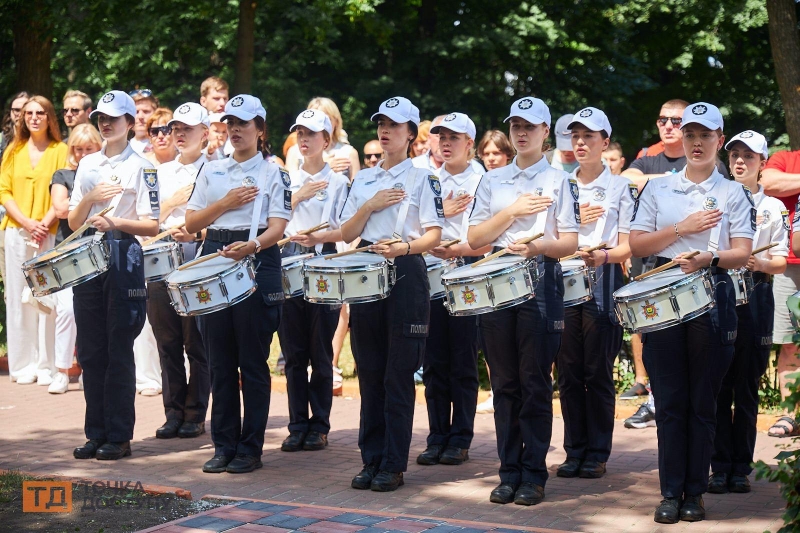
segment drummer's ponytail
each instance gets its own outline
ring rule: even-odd
[[[269,147],[268,138],[268,128],[264,119],[258,115],[253,119],[257,128],[260,131],[257,139],[257,151],[259,151],[265,160],[272,155]]]

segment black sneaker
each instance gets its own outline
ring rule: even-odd
[[[632,387],[620,395],[620,400],[636,400],[643,396],[647,396],[649,392],[646,387],[646,386],[640,383],[636,382]]]
[[[624,422],[624,427],[629,428],[642,429],[648,427],[656,427],[655,414],[648,403],[643,403],[635,414],[628,418]]]

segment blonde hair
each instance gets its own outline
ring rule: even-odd
[[[75,147],[90,144],[94,145],[101,149],[102,145],[102,139],[98,131],[93,125],[85,123],[77,126],[73,129],[68,139],[67,146],[68,146],[67,163],[71,169],[77,169],[78,163],[75,159],[75,155],[74,151]]]
[[[173,113],[170,109],[166,108],[157,108],[153,113],[148,119],[146,123],[146,127],[148,131],[148,137],[149,135],[149,130],[153,124],[165,118],[168,123],[173,117]]]
[[[202,83],[200,88],[200,92],[202,97],[206,97],[211,90],[222,91],[229,91],[229,86],[227,82],[221,78],[216,76],[212,76],[205,79]]]
[[[425,142],[429,139],[430,130],[432,126],[432,121],[428,120],[420,122],[418,129],[417,141]]]
[[[82,106],[84,111],[92,107],[93,103],[91,98],[85,93],[81,91],[77,90],[68,90],[65,94],[62,100],[62,103],[70,98],[77,97],[82,98],[83,102]]]
[[[342,117],[338,107],[334,101],[325,97],[315,97],[307,104],[307,109],[318,109],[325,113],[331,121],[333,127],[333,131],[331,136],[332,144],[339,142],[345,144],[349,144],[344,134],[343,129]]]

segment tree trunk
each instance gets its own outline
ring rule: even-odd
[[[800,35],[798,31],[796,5],[795,0],[767,0],[768,24],[773,61],[785,114],[786,128],[790,138],[790,143],[793,150],[800,150]]]
[[[254,58],[254,45],[255,41],[254,34],[255,30],[256,0],[240,0],[239,5],[239,17],[237,35],[237,45],[234,80],[234,94],[245,93],[250,93],[252,89],[252,77]]]
[[[13,26],[14,56],[17,74],[17,88],[52,99],[53,84],[51,74],[51,57],[52,37],[49,27],[46,22],[46,10],[41,7],[42,1],[36,0],[32,2],[20,4],[21,13],[17,21]]]

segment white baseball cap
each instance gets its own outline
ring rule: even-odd
[[[241,94],[232,98],[226,103],[223,114],[223,121],[231,116],[247,121],[254,119],[257,115],[266,120],[267,113],[259,98],[246,94]]]
[[[173,114],[173,118],[169,121],[168,125],[178,122],[191,126],[202,125],[209,127],[210,124],[207,110],[202,106],[193,102],[187,102],[178,107]]]
[[[319,110],[307,109],[298,115],[295,122],[290,128],[290,132],[294,131],[299,126],[303,126],[314,132],[327,131],[330,136],[333,132],[332,124],[327,114]]]
[[[699,124],[711,130],[723,129],[724,123],[721,113],[717,107],[712,104],[704,102],[697,102],[688,106],[683,112],[682,119],[681,129],[685,128],[688,124],[695,123]]]
[[[406,98],[397,96],[390,98],[381,104],[378,112],[372,115],[371,120],[375,121],[378,116],[383,115],[395,122],[400,123],[412,122],[419,127],[420,119],[419,109]]]
[[[113,90],[103,95],[100,99],[96,107],[89,116],[94,117],[97,113],[102,113],[112,117],[118,117],[127,114],[134,118],[136,117],[136,106],[134,101],[131,96],[121,91]]]
[[[450,113],[443,118],[441,123],[431,128],[429,133],[438,134],[441,128],[444,128],[459,133],[465,133],[468,137],[474,141],[476,136],[476,127],[474,123],[466,114],[457,112],[455,113]]]
[[[561,151],[573,151],[571,140],[571,130],[569,126],[573,120],[573,114],[567,114],[562,116],[556,121],[555,132],[556,148]]]
[[[208,119],[209,125],[215,123],[224,123],[223,121],[225,113],[219,112],[215,113],[209,114]]]
[[[549,127],[551,123],[551,116],[548,106],[540,99],[532,97],[524,97],[514,102],[511,107],[509,116],[503,122],[507,122],[514,117],[519,117],[533,124],[544,124]]]
[[[726,143],[725,148],[726,150],[730,150],[731,146],[736,142],[742,142],[751,150],[756,153],[760,153],[767,160],[769,156],[768,145],[766,138],[761,134],[752,130],[747,130],[734,136],[731,140]]]
[[[586,107],[577,112],[573,117],[572,121],[568,124],[568,129],[572,129],[575,124],[582,124],[590,130],[593,131],[604,131],[610,138],[612,130],[610,123],[605,113],[600,109],[592,107]]]

